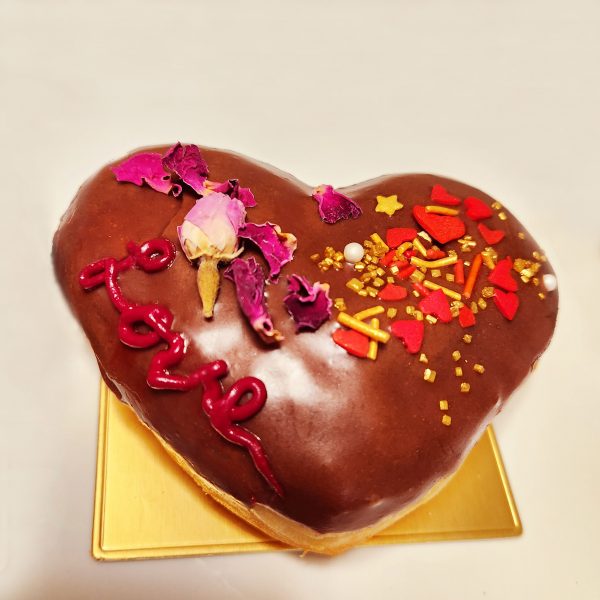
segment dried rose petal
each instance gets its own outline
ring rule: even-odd
[[[321,185],[313,190],[312,196],[318,203],[319,213],[323,221],[329,224],[333,224],[344,219],[357,219],[362,213],[361,208],[350,198],[338,192],[330,185]]]
[[[317,282],[313,285],[305,278],[296,274],[294,274],[288,277],[288,294],[284,299],[284,303],[286,307],[296,324],[296,331],[307,330],[315,331],[326,321],[331,317],[331,310],[332,302],[328,295],[329,285]]]
[[[168,150],[162,159],[162,163],[165,168],[173,172],[185,183],[193,189],[200,195],[203,189],[203,184],[208,175],[208,166],[201,154],[198,146],[191,144],[183,145],[179,142]]]
[[[221,192],[238,199],[243,203],[246,208],[250,208],[256,206],[256,202],[253,194],[250,188],[244,188],[239,186],[239,181],[236,179],[230,179],[222,183],[212,182],[205,181],[204,187],[215,192]]]
[[[279,226],[269,222],[261,224],[247,223],[239,230],[238,235],[241,238],[248,239],[259,247],[269,266],[270,270],[269,278],[273,280],[277,279],[283,265],[291,261],[297,245],[296,237],[290,233],[282,233]]]
[[[181,186],[172,182],[170,175],[163,167],[162,158],[159,153],[149,152],[143,152],[134,155],[128,158],[118,165],[111,168],[119,182],[130,182],[141,187],[145,181],[152,188],[159,192],[169,194],[172,190],[175,197],[181,193]]]
[[[225,277],[233,281],[236,287],[236,293],[241,310],[245,314],[254,330],[268,343],[277,342],[283,340],[282,334],[274,328],[272,321],[267,308],[264,294],[265,276],[262,268],[252,256],[247,260],[236,258],[224,272]]]

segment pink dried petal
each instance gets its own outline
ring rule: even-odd
[[[239,181],[236,179],[229,179],[222,183],[208,182],[208,186],[212,191],[224,193],[232,197],[240,200],[246,208],[250,208],[256,206],[256,202],[253,194],[250,188],[243,188],[239,186]],[[206,182],[204,187],[207,187]]]
[[[267,222],[262,224],[246,223],[244,227],[239,230],[238,235],[241,238],[248,239],[259,247],[270,268],[270,273],[269,278],[273,280],[277,279],[283,265],[291,261],[297,245],[296,237],[290,233],[282,233],[281,229],[278,225]]]
[[[284,299],[284,303],[286,307],[296,324],[296,331],[307,330],[315,331],[326,321],[331,317],[331,310],[332,302],[328,295],[329,285],[317,282],[312,285],[306,278],[296,274],[294,274],[288,277],[288,294]]]
[[[337,191],[330,185],[321,185],[313,190],[312,196],[318,203],[319,213],[323,221],[327,223],[332,224],[344,219],[356,219],[362,214],[362,210],[353,200]]]
[[[145,181],[149,186],[157,191],[167,194],[172,191],[174,196],[180,195],[181,190],[181,186],[174,184],[171,180],[170,174],[164,170],[160,153],[147,152],[142,152],[132,156],[116,166],[112,168],[118,182],[130,182],[141,187]]]
[[[208,175],[208,166],[202,156],[198,147],[192,144],[184,145],[178,142],[168,150],[162,159],[162,163],[165,168],[175,173],[181,180],[192,188],[200,195],[203,189],[203,184]]]
[[[234,259],[224,273],[225,277],[233,281],[236,287],[236,293],[241,310],[245,314],[254,330],[258,332],[264,341],[271,343],[283,340],[283,336],[274,327],[267,308],[264,294],[265,280],[264,270],[252,256],[247,260],[238,258]]]

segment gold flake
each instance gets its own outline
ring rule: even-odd
[[[320,259],[320,255],[319,253],[315,253],[310,256],[310,259],[314,262],[318,262]]]
[[[435,269],[431,270],[430,274],[433,278],[437,278],[441,277],[441,270],[439,269]]]
[[[437,323],[438,319],[432,315],[427,315],[425,318],[426,321],[432,325]]]
[[[449,282],[453,282],[455,281],[455,277],[454,274],[450,273],[447,273],[445,276],[446,280]]]
[[[507,217],[506,213],[502,212],[500,212],[499,211],[498,216],[501,221],[506,221],[508,217]]]
[[[459,367],[455,367],[455,373],[456,377],[461,377],[463,376],[463,372],[462,367],[458,366]]]
[[[346,311],[347,309],[344,298],[340,297],[334,299],[334,306],[337,310],[342,311]]]
[[[475,365],[474,363],[473,370],[476,372],[480,374],[483,374],[485,371],[485,369],[483,365],[476,363]]]
[[[387,317],[391,319],[396,317],[398,310],[397,312],[397,308],[394,308],[392,307],[387,309]]]
[[[491,204],[492,208],[496,210],[500,210],[502,208],[502,204],[500,202],[496,201]]]
[[[483,298],[479,298],[477,302],[478,306],[480,310],[485,310],[487,307],[487,303]]]
[[[342,252],[338,251],[336,253],[335,251],[334,257],[333,255],[334,260],[339,262],[344,260],[344,255]]]
[[[539,292],[541,293],[538,293],[538,297],[542,300],[544,300],[546,296],[545,295],[543,292]]]
[[[440,410],[444,411],[448,410],[449,406],[448,401],[446,400],[440,400],[439,402],[439,406]]]
[[[461,394],[462,393],[468,393],[470,390],[470,384],[466,382],[461,382],[460,387]]]
[[[472,335],[468,334],[465,334],[462,339],[464,343],[469,344],[472,342]]]
[[[482,289],[482,297],[485,298],[493,298],[495,289],[491,286],[487,286]]]
[[[457,255],[450,255],[440,259],[432,260],[424,260],[420,258],[415,256],[411,257],[411,264],[416,266],[420,268],[428,268],[433,269],[448,266],[455,264],[458,260]]]
[[[524,240],[526,237],[524,232],[518,232],[517,236],[518,236],[519,239]]]
[[[421,353],[419,357],[419,362],[426,364],[428,364],[428,359],[426,355],[427,354]]]
[[[455,362],[461,359],[461,355],[460,351],[456,350],[452,352],[452,357]]]
[[[428,382],[432,384],[435,380],[436,376],[436,371],[428,368],[424,371],[423,379]]]
[[[452,420],[450,415],[446,414],[445,413],[442,417],[441,421],[443,425],[448,426],[450,426]]]

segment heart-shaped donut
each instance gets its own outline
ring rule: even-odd
[[[544,276],[553,271],[534,239],[506,209],[486,194],[466,184],[433,175],[391,175],[338,190],[326,185],[313,189],[285,173],[230,152],[178,144],[172,147],[139,151],[104,168],[81,187],[55,234],[53,252],[56,276],[73,311],[90,340],[104,379],[202,488],[242,518],[292,546],[323,553],[336,553],[369,537],[440,489],[459,466],[483,429],[531,369],[552,337],[558,306],[558,291],[544,286]]]

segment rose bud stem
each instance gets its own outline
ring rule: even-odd
[[[199,292],[203,307],[203,316],[208,319],[213,317],[213,311],[220,284],[220,276],[218,268],[218,260],[210,257],[203,257],[200,259],[197,277],[197,281]]]

